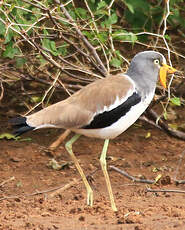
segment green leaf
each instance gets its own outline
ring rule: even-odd
[[[168,40],[171,41],[171,37],[170,36],[166,34],[166,35],[163,36]]]
[[[181,106],[181,103],[180,98],[176,97],[172,98],[170,100],[172,103],[173,104],[177,106]]]
[[[6,30],[5,31],[5,26],[0,20],[0,35],[4,35]]]
[[[86,19],[87,17],[87,10],[86,10],[82,8],[76,8],[75,13],[76,11],[77,16],[78,16],[83,19]]]
[[[116,58],[112,58],[112,61],[111,59],[110,64],[114,67],[119,68],[120,67],[122,62],[120,62],[122,61]]]
[[[57,47],[57,51],[58,55],[62,55],[63,56],[67,55],[68,52],[66,47],[68,46],[62,46],[58,48]]]
[[[134,14],[134,9],[132,5],[132,4],[125,2],[125,4],[128,8],[131,13]]]
[[[16,140],[20,139],[20,137],[16,137],[15,135],[8,133],[4,133],[0,134],[0,139],[5,139],[10,140],[11,139]]]
[[[124,0],[124,3],[127,5],[131,5],[130,8],[126,8],[124,12],[124,16],[128,24],[129,23],[132,27],[133,31],[138,32],[138,31],[142,31],[145,29],[150,31],[152,26],[153,26],[152,23],[151,11],[150,10],[152,7],[148,1],[146,0],[132,1],[134,0]],[[133,12],[134,10],[134,14]]]
[[[69,9],[69,11],[68,11],[70,15],[73,19],[74,20],[76,20],[76,15],[74,11],[75,10]]]
[[[50,49],[53,55],[56,56],[58,55],[56,47],[55,41],[51,41],[49,42],[50,48]]]
[[[4,45],[5,44],[6,44],[10,42],[15,34],[14,33],[11,29],[9,29],[5,37]]]
[[[146,13],[149,12],[150,8],[150,3],[146,0],[138,0],[140,1],[136,0],[135,1],[131,0],[124,0],[125,5],[128,7],[129,11],[133,14],[133,12],[136,13],[136,10],[141,12],[141,11]]]
[[[117,13],[113,13],[109,18],[108,20],[110,24],[114,24],[117,23],[118,18],[116,14]]]
[[[42,42],[42,46],[49,51],[55,56],[57,56],[58,55],[56,47],[55,42],[48,39],[43,39]]]
[[[16,66],[19,68],[24,67],[22,66],[26,63],[26,59],[24,58],[16,58]]]
[[[3,53],[3,57],[5,57],[13,59],[16,54],[20,54],[20,52],[18,48],[17,47],[13,47],[13,42],[11,41],[6,47],[6,49]]]
[[[117,23],[118,18],[116,14],[117,13],[113,13],[113,14],[106,19],[106,20],[101,23],[101,26],[104,27],[109,28],[110,26],[111,25]]]
[[[28,142],[32,141],[32,138],[28,137],[26,138],[21,139],[18,141],[23,142]]]
[[[36,96],[32,96],[31,99],[32,102],[37,103],[41,102],[42,98],[43,97]]]
[[[102,1],[98,3],[97,10],[101,9],[106,7],[107,5],[105,1]]]
[[[105,32],[101,32],[97,34],[97,36],[101,42],[102,43],[104,44],[107,40],[108,36],[109,35]]]
[[[136,40],[137,42],[137,37],[134,33],[125,31],[126,30],[119,30],[117,31],[112,34],[113,38],[113,39],[121,41],[121,40],[124,41],[131,41],[133,44]]]
[[[41,64],[42,65],[44,65],[49,62],[41,55],[37,55],[37,57],[39,60]]]
[[[93,39],[94,37],[94,33],[90,31],[82,31],[83,35],[84,35],[89,39]]]
[[[168,115],[166,111],[163,113],[163,116],[166,121],[168,119]]]

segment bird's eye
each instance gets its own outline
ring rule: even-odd
[[[155,59],[154,62],[155,65],[159,65],[160,62],[159,59]]]

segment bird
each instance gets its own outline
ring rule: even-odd
[[[110,75],[104,78],[96,80],[78,91],[66,99],[58,102],[28,116],[21,116],[13,118],[9,121],[14,128],[14,134],[18,136],[26,132],[43,128],[59,128],[68,129],[74,132],[75,134],[70,140],[66,142],[65,147],[67,151],[70,155],[83,181],[87,192],[87,205],[93,206],[93,191],[87,180],[85,175],[76,157],[73,152],[72,146],[78,139],[82,135],[89,137],[99,138],[104,140],[103,148],[100,157],[100,163],[105,179],[111,205],[113,211],[117,211],[117,210],[107,169],[106,156],[109,143],[109,140],[115,138],[129,128],[141,115],[148,107],[154,96],[157,82],[159,77],[162,86],[166,89],[166,77],[167,73],[174,73],[178,70],[166,64],[166,58],[160,53],[155,51],[145,51],[137,53],[133,58],[126,73],[119,73],[115,75]]]

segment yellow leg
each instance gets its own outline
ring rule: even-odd
[[[74,154],[72,150],[72,146],[75,141],[80,137],[80,134],[77,134],[73,136],[65,145],[66,149],[70,155],[78,171],[79,172],[82,179],[85,185],[87,192],[87,205],[88,205],[92,206],[93,204],[93,192],[90,186],[82,169],[79,164],[77,159]]]
[[[109,142],[109,139],[106,139],[104,143],[103,149],[101,155],[100,159],[100,163],[102,168],[102,172],[103,171],[106,183],[109,195],[112,209],[114,210],[112,211],[117,211],[116,205],[115,204],[113,195],[110,181],[109,176],[107,170],[106,155]]]

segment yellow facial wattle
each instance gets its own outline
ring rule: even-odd
[[[160,82],[163,87],[166,88],[166,79],[167,73],[171,73],[172,74],[176,72],[177,70],[174,68],[166,64],[162,64],[162,67],[161,65],[159,74],[160,78]]]

